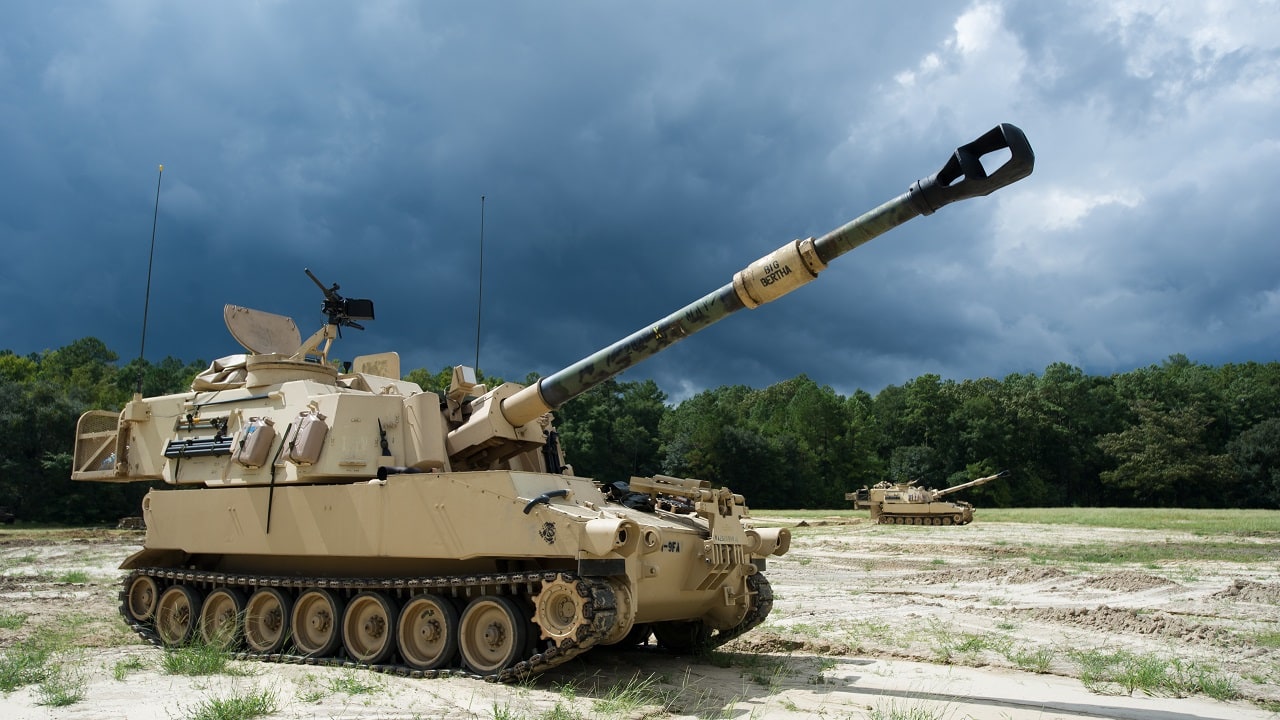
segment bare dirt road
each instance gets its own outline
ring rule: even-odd
[[[271,718],[859,718],[916,720],[1125,718],[1135,720],[1280,718],[1280,538],[1200,537],[1189,533],[981,522],[959,527],[897,527],[834,518],[797,527],[790,554],[770,561],[768,573],[778,599],[767,623],[705,657],[675,657],[649,648],[631,651],[597,650],[519,685],[498,685],[468,678],[416,680],[351,669],[246,662],[229,664],[234,674],[180,675],[165,672],[162,652],[129,636],[116,616],[116,564],[141,543],[141,535],[117,532],[0,536],[0,680],[34,638],[54,627],[70,639],[45,664],[45,677],[0,694],[0,718],[233,718],[256,700]],[[1151,548],[1150,560],[1118,562],[1097,553],[1104,548]],[[1225,545],[1241,547],[1240,561],[1222,559]]]

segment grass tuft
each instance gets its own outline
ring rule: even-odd
[[[51,666],[37,686],[35,694],[39,705],[54,707],[64,707],[77,703],[86,696],[88,680],[78,664],[74,667],[63,664]]]
[[[278,699],[274,691],[263,689],[248,691],[242,694],[206,700],[195,707],[189,716],[191,720],[247,720],[275,713],[278,708]]]
[[[117,661],[112,668],[112,675],[115,680],[120,681],[125,680],[130,672],[144,670],[147,664],[140,658],[136,657],[130,657]]]
[[[653,674],[641,679],[638,673],[627,680],[608,688],[604,696],[593,703],[593,710],[606,716],[621,716],[628,715],[645,706],[658,705],[665,710],[671,699],[668,694],[662,691],[659,680]]]
[[[185,646],[166,649],[160,665],[164,672],[174,675],[199,676],[220,674],[229,675],[248,675],[253,673],[230,665],[230,654],[217,644],[210,644],[197,641]]]
[[[21,627],[26,621],[28,615],[24,613],[0,612],[0,629],[11,630],[15,630]]]
[[[1163,658],[1150,654],[1138,654],[1123,650],[1111,652],[1094,649],[1072,652],[1072,657],[1078,664],[1081,683],[1090,691],[1100,694],[1121,694],[1132,695],[1136,690],[1152,696],[1165,696],[1182,697],[1193,694],[1202,694],[1222,700],[1239,698],[1239,691],[1234,678],[1203,664]]]

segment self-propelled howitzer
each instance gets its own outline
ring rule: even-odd
[[[144,500],[145,547],[124,561],[121,614],[142,637],[170,647],[200,638],[238,648],[247,657],[326,664],[349,663],[425,676],[460,671],[507,681],[553,667],[599,644],[657,643],[676,651],[721,644],[762,622],[773,604],[765,558],[788,551],[788,530],[752,527],[744,497],[704,481],[668,477],[632,478],[629,487],[610,487],[573,475],[558,446],[550,412],[592,387],[739,309],[758,307],[810,281],[835,258],[907,220],[963,198],[984,195],[1030,174],[1034,156],[1021,130],[1003,124],[955,153],[941,171],[912,185],[908,192],[821,238],[793,241],[746,267],[721,289],[526,388],[511,382],[487,389],[460,365],[444,398],[402,379],[395,353],[356,357],[342,373],[328,359],[339,329],[374,319],[373,302],[345,298],[313,277],[324,293],[325,325],[305,341],[290,318],[228,305],[223,317],[246,352],[220,359],[194,380],[190,392],[131,400],[121,412],[91,411],[78,424],[73,479],[109,482],[160,480],[179,489],[153,489]],[[989,175],[980,158],[1006,148],[1011,156]]]

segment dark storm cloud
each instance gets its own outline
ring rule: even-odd
[[[147,356],[209,359],[236,350],[221,326],[221,304],[229,302],[292,315],[306,333],[319,323],[319,294],[301,272],[306,266],[350,296],[374,298],[379,318],[338,346],[343,355],[397,349],[407,370],[474,361],[481,194],[486,196],[482,367],[510,379],[550,372],[659,318],[729,281],[733,272],[792,238],[821,234],[896,195],[940,166],[954,147],[1004,120],[1023,126],[1037,151],[1037,174],[1011,189],[921,218],[835,262],[819,280],[778,302],[727,320],[627,374],[653,378],[674,397],[721,384],[765,385],[803,372],[844,392],[880,388],[930,371],[957,378],[1031,371],[1061,360],[1101,374],[1156,362],[1177,351],[1206,362],[1275,359],[1280,304],[1275,227],[1277,12],[1253,3],[1177,8],[1142,3],[920,2],[883,10],[838,3],[477,4],[449,3],[11,4],[0,10],[0,233],[7,257],[0,278],[0,348],[33,353],[93,334],[131,358],[139,333],[158,162],[164,163]]]

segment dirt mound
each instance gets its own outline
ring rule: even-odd
[[[1230,587],[1211,596],[1215,599],[1230,599],[1245,602],[1280,605],[1280,585],[1263,584],[1240,579],[1236,579]]]
[[[1101,634],[1110,633],[1129,633],[1173,638],[1188,642],[1221,644],[1231,640],[1230,634],[1214,626],[1193,622],[1165,612],[1108,607],[1104,605],[1096,608],[1043,608],[1016,610],[1012,612],[1037,621],[1066,624],[1096,630]]]
[[[1135,592],[1160,587],[1176,585],[1174,582],[1162,577],[1152,575],[1138,571],[1126,571],[1102,575],[1090,579],[1082,585],[1087,588],[1111,590],[1126,592]]]
[[[755,653],[789,653],[800,651],[823,655],[847,655],[855,650],[848,645],[840,642],[834,642],[823,639],[785,637],[776,633],[758,631],[736,639],[723,646],[725,650]]]
[[[1067,572],[1059,568],[1046,566],[1030,568],[987,567],[979,568],[960,568],[922,573],[904,578],[903,583],[929,584],[989,582],[1000,582],[1006,584],[1029,584],[1068,576]]]

